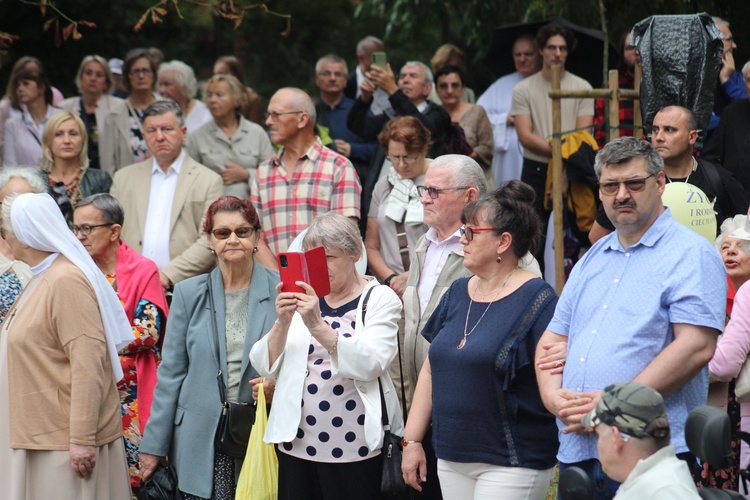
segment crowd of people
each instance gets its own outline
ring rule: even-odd
[[[517,38],[511,50],[516,72],[499,79],[477,99],[465,76],[462,51],[450,43],[439,48],[430,62],[408,61],[397,72],[380,58],[386,44],[370,35],[356,45],[357,68],[350,73],[345,59],[333,53],[320,58],[314,68],[317,97],[293,86],[280,88],[263,104],[236,56],[219,57],[212,76],[199,86],[193,68],[154,49],[133,49],[121,60],[92,55],[82,59],[75,82],[80,95],[63,100],[37,58],[23,56],[14,64],[0,111],[0,491],[2,499],[124,500],[136,497],[150,478],[165,466],[174,469],[183,499],[234,499],[245,453],[217,436],[229,407],[253,416],[260,386],[270,404],[265,442],[276,446],[279,500],[380,499],[386,430],[403,437],[402,478],[416,497],[428,500],[544,499],[556,469],[582,468],[594,482],[596,499],[698,498],[696,485],[740,489],[739,468],[750,466],[750,452],[744,443],[733,467],[719,471],[697,461],[687,448],[683,431],[689,410],[713,400],[729,411],[734,431],[750,429],[750,406],[735,400],[733,383],[750,351],[746,283],[750,278],[750,229],[743,135],[750,83],[750,62],[736,72],[729,23],[714,19],[725,40],[711,138],[700,156],[696,114],[679,103],[663,103],[647,139],[627,136],[605,143],[603,105],[586,96],[562,101],[562,130],[587,135],[598,152],[590,167],[592,208],[588,239],[560,297],[545,280],[544,250],[550,211],[552,104],[549,94],[553,68],[561,67],[561,89],[586,92],[592,85],[564,68],[577,40],[570,30],[556,21]],[[714,203],[718,237],[714,245],[676,219],[660,197],[670,182],[688,183]],[[278,255],[297,248],[324,250],[330,289],[321,297],[309,282],[280,283]],[[622,86],[630,85],[639,57],[627,34],[622,40]],[[620,117],[632,127],[632,105]],[[241,424],[247,438],[253,417]]]

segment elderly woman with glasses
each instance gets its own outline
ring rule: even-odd
[[[121,104],[115,105],[105,119],[105,128],[104,133],[100,135],[100,156],[101,168],[111,175],[117,170],[131,164],[143,161],[151,156],[146,142],[142,124],[143,115],[146,109],[159,98],[155,94],[157,66],[147,49],[136,49],[127,54],[122,68],[125,86],[130,94]]]
[[[207,81],[205,87],[205,97],[212,119],[193,134],[189,134],[186,149],[190,157],[221,175],[224,185],[224,194],[246,199],[250,194],[248,179],[253,171],[264,161],[273,155],[274,151],[268,135],[262,127],[244,118],[240,112],[242,105],[246,98],[243,85],[233,75],[216,74]]]
[[[356,224],[348,217],[329,211],[312,222],[301,244],[306,251],[321,245],[325,250],[331,292],[320,298],[311,286],[301,281],[296,282],[306,293],[283,292],[280,283],[276,303],[277,320],[266,336],[253,347],[249,358],[262,375],[279,378],[264,440],[278,445],[279,471],[279,500],[295,500],[303,498],[381,500],[380,483],[382,474],[384,430],[381,418],[383,405],[387,408],[387,417],[393,433],[400,436],[403,424],[395,388],[388,372],[397,352],[397,323],[401,310],[401,302],[392,290],[357,272],[355,266],[361,252],[361,237]]]
[[[54,498],[64,500],[128,499],[131,495],[122,435],[121,411],[116,384],[123,376],[117,352],[131,342],[132,333],[118,298],[90,257],[70,231],[55,202],[48,194],[13,194],[3,198],[0,236],[5,239],[16,258],[31,266],[33,277],[0,328],[0,481],[0,499],[11,500]]]
[[[168,311],[167,301],[160,283],[158,270],[154,262],[142,256],[127,245],[120,237],[124,216],[122,206],[112,195],[101,193],[80,200],[75,206],[73,232],[104,275],[118,296],[132,327],[132,341],[118,352],[124,377],[118,383],[123,418],[122,423],[131,487],[136,495],[141,483],[138,456],[142,434],[149,416],[156,379],[156,373]]]
[[[557,299],[554,291],[545,281],[522,268],[521,258],[540,241],[541,225],[533,207],[534,193],[528,185],[512,180],[500,189],[467,205],[462,214],[463,264],[474,276],[456,280],[444,295],[421,333],[432,344],[418,379],[405,432],[402,471],[406,482],[421,492],[421,483],[427,480],[425,456],[421,443],[431,423],[443,499],[450,500],[489,498],[544,499],[556,464],[557,430],[555,419],[542,404],[535,375],[534,356],[536,345],[552,317]]]
[[[101,170],[89,168],[88,139],[84,123],[76,114],[69,112],[60,112],[49,119],[42,138],[42,146],[43,154],[41,162],[42,175],[49,184],[49,193],[56,201],[70,227],[73,225],[73,212],[78,201],[88,196],[99,193],[108,193],[113,182],[108,174]]]
[[[158,91],[162,97],[171,99],[178,103],[185,118],[188,136],[193,134],[205,124],[211,121],[212,117],[206,104],[195,98],[197,94],[197,81],[193,69],[182,61],[175,60],[163,63],[159,66],[157,80]]]
[[[279,275],[255,263],[254,257],[262,232],[257,212],[248,200],[225,195],[209,206],[203,226],[212,252],[216,255],[218,265],[215,271],[180,282],[175,287],[150,416],[140,448],[140,466],[143,479],[148,479],[161,462],[175,467],[179,480],[179,489],[186,500],[203,499],[233,499],[243,456],[230,456],[215,448],[214,439],[224,402],[253,404],[253,384],[258,383],[258,367],[248,359],[252,345],[273,327],[276,317],[274,305]],[[271,399],[273,384],[264,384],[267,400]],[[252,424],[247,421],[247,432]]]
[[[88,156],[91,168],[101,169],[99,154],[99,138],[104,134],[105,118],[114,106],[122,103],[122,99],[109,94],[113,84],[113,77],[107,62],[103,57],[96,55],[90,55],[83,58],[74,81],[81,96],[66,99],[60,103],[60,108],[77,114],[84,122],[89,140],[88,147]]]
[[[399,117],[390,121],[379,135],[379,140],[383,148],[387,150],[391,167],[387,175],[382,177],[375,186],[369,210],[365,243],[370,270],[381,282],[390,287],[401,297],[404,291],[409,269],[409,248],[415,248],[418,240],[428,229],[423,220],[423,211],[417,186],[423,184],[425,173],[430,162],[426,157],[431,143],[430,131],[415,117]]]

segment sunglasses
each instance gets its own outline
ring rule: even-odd
[[[502,232],[503,230],[502,228],[480,227],[472,227],[464,225],[460,229],[460,234],[469,242],[473,241],[474,233],[483,232],[493,231],[497,231]]]
[[[606,195],[614,195],[619,191],[621,183],[630,192],[642,192],[645,188],[646,180],[655,175],[656,174],[651,174],[645,177],[628,179],[623,181],[616,181],[599,183],[599,188],[602,193]]]
[[[232,230],[233,229],[224,228],[214,229],[210,232],[216,240],[225,240],[231,237],[233,233],[240,239],[245,239],[251,237],[255,230],[251,227],[243,227]]]

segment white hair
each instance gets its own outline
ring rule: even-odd
[[[191,99],[195,97],[197,93],[197,81],[193,69],[182,61],[174,60],[169,62],[165,62],[160,65],[158,71],[158,75],[161,75],[167,72],[173,72],[174,78],[177,85],[185,96],[189,99]]]

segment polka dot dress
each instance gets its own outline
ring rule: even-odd
[[[312,335],[308,353],[307,371],[302,401],[302,416],[295,440],[280,445],[279,450],[301,459],[318,462],[356,462],[377,456],[381,451],[370,452],[366,444],[364,432],[365,414],[364,407],[353,380],[333,375],[331,369],[330,356],[325,348]],[[359,297],[335,309],[328,306],[324,299],[320,299],[321,314],[324,320],[333,330],[338,332],[340,339],[351,338],[354,334],[357,309]]]

